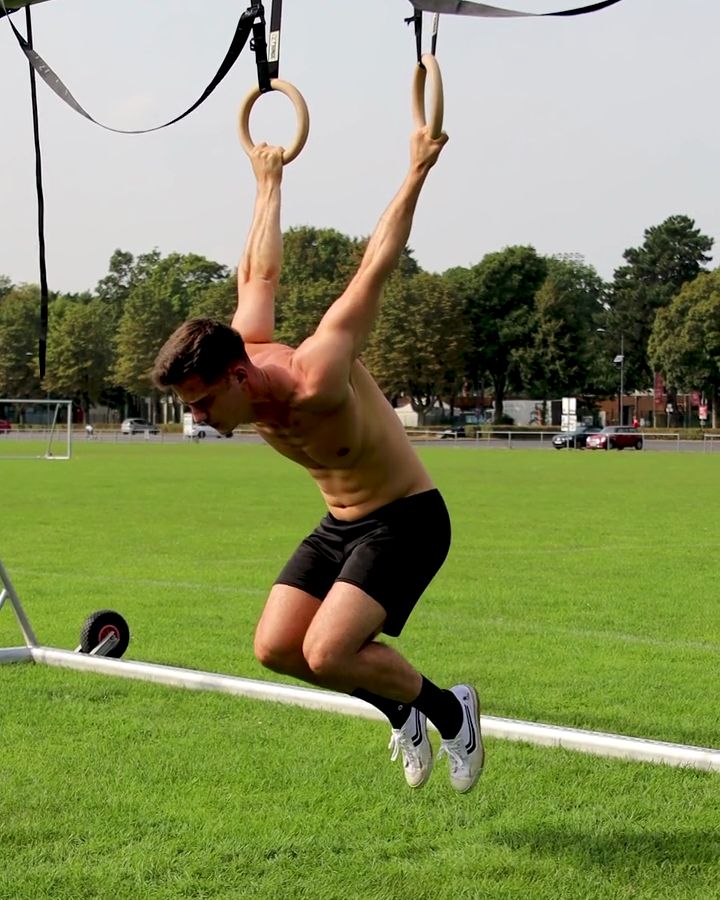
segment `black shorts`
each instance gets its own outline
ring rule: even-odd
[[[445,560],[450,546],[451,528],[447,508],[439,491],[435,489],[396,500],[355,521],[343,521],[328,513],[313,533],[304,539],[277,578],[276,583],[297,587],[322,601],[336,581],[351,583],[363,590],[386,610],[387,616],[382,631],[391,636],[399,635],[414,606]]]

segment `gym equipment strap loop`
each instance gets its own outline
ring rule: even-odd
[[[273,90],[272,82],[278,79],[279,73],[280,37],[282,10],[282,0],[273,0],[271,11],[269,34],[266,38],[266,22],[264,8],[261,2],[254,5],[247,13],[253,12],[252,39],[250,43],[250,49],[254,52],[258,77],[258,88],[262,94]]]
[[[424,69],[422,43],[422,33],[423,25],[422,18],[423,14],[421,10],[416,9],[414,15],[405,19],[406,24],[413,23],[416,47],[417,62],[420,67]],[[431,56],[436,55],[439,18],[439,14],[435,12],[432,22],[431,47]]]
[[[3,0],[0,0],[0,14],[6,16],[9,24],[23,52],[34,70],[57,95],[64,102],[80,115],[102,128],[116,133],[129,134],[143,134],[156,131],[178,122],[187,116],[201,105],[219,85],[236,62],[248,39],[256,16],[257,4],[252,6],[241,15],[229,48],[218,70],[207,87],[196,101],[185,111],[171,120],[160,125],[145,129],[120,129],[103,124],[91,116],[80,104],[59,77],[16,28]]]
[[[567,17],[581,15],[598,11],[620,2],[620,0],[603,0],[581,7],[568,10],[544,13],[531,13],[492,6],[472,0],[410,0],[416,11],[421,11],[459,15],[497,18],[510,17]]]

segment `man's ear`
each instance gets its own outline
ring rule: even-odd
[[[247,378],[247,369],[242,362],[237,362],[232,365],[230,371],[230,378],[237,381],[241,385]]]

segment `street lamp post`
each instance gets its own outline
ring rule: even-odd
[[[624,333],[621,332],[620,338],[621,338],[620,354],[615,357],[614,362],[620,366],[620,391],[618,403],[618,422],[621,426],[623,423],[623,407],[624,385]]]
[[[624,386],[624,332],[620,333],[620,353],[615,356],[613,361],[615,365],[619,365],[620,373],[620,381],[618,401],[618,424],[623,425],[623,408]],[[606,334],[608,329],[602,328],[596,328],[596,332]],[[609,306],[602,304],[609,310]]]

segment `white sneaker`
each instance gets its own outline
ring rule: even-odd
[[[402,753],[405,777],[409,786],[413,788],[421,787],[428,779],[432,770],[433,762],[432,746],[428,738],[426,716],[413,707],[409,717],[401,729],[393,729],[388,747],[392,750],[391,761],[397,760],[398,754]]]
[[[450,689],[460,702],[463,709],[463,723],[456,738],[442,741],[438,756],[448,755],[449,760],[451,785],[457,792],[466,793],[473,788],[482,771],[484,760],[484,751],[481,734],[479,705],[476,690],[469,685],[459,684]]]

